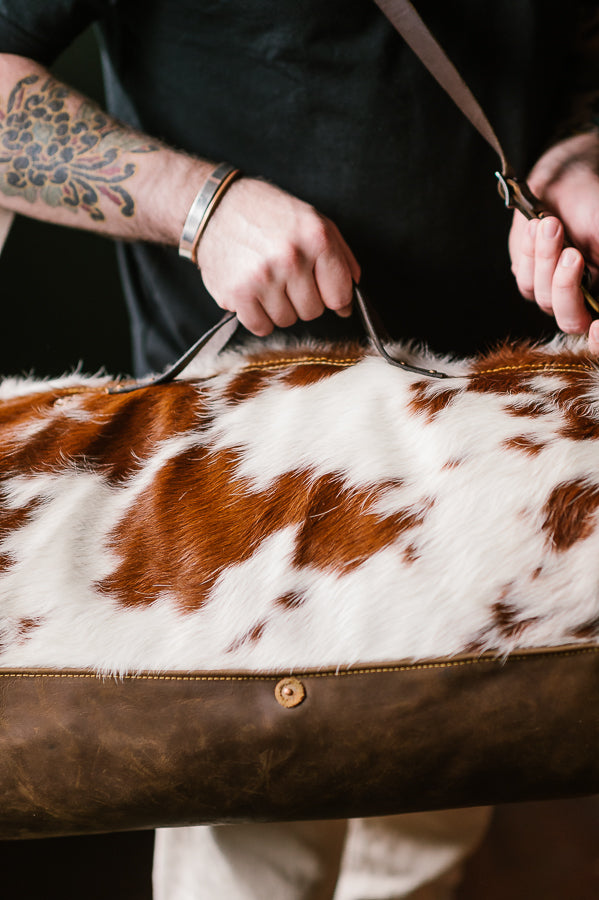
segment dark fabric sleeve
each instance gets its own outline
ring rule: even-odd
[[[0,52],[24,56],[46,65],[51,64],[60,53],[89,25],[95,20],[101,18],[118,0],[0,0]]]

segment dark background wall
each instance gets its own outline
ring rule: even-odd
[[[82,363],[83,371],[94,372],[103,367],[112,374],[130,372],[129,332],[125,306],[118,278],[114,246],[111,240],[73,229],[45,224],[18,215],[0,260],[0,285],[5,326],[0,335],[0,374],[17,374],[33,372],[40,375],[59,375]],[[53,69],[57,76],[99,102],[104,102],[98,51],[92,30],[83,35],[57,62]]]

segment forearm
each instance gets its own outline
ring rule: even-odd
[[[54,79],[47,70],[32,61],[19,57],[0,54],[0,205],[31,217],[131,240],[145,240],[177,245],[188,209],[199,187],[215,166],[213,162],[194,159],[116,121],[79,93]]]
[[[152,241],[177,246],[193,200],[219,161],[195,159],[115,121],[80,94],[52,78],[46,69],[23,57],[0,55],[0,205],[31,217],[90,230],[126,240]],[[335,225],[308,204],[261,180],[242,178],[228,189],[199,239],[197,262],[207,289],[218,305],[235,311],[243,325],[256,334],[268,334],[274,326],[287,327],[299,317],[309,321],[322,313],[325,307],[349,315],[353,281],[359,281],[360,267]]]

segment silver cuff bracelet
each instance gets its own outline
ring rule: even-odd
[[[179,254],[197,265],[197,246],[210,217],[227,189],[236,178],[240,175],[240,171],[227,163],[220,163],[209,176],[197,194],[189,210],[181,235],[179,246]]]

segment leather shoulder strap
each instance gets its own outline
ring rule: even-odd
[[[409,0],[375,0],[378,6],[393,25],[408,45],[468,119],[496,152],[501,161],[502,175],[512,174],[500,142],[485,113],[467,85],[440,45]]]

